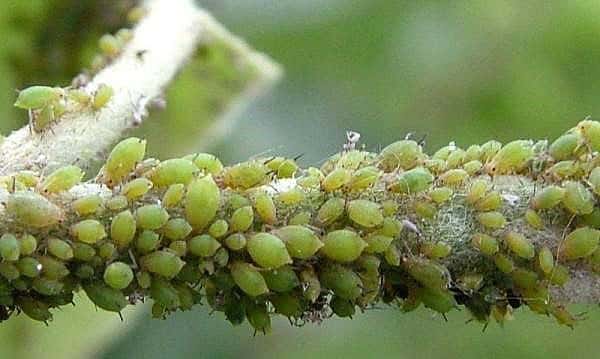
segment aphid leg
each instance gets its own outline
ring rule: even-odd
[[[131,248],[130,250],[129,248],[128,254],[130,258],[132,261],[132,268],[136,269],[140,268],[139,267],[136,260],[134,255]]]

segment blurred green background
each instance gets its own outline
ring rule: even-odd
[[[304,154],[300,162],[312,166],[340,148],[347,128],[359,131],[368,149],[376,149],[412,131],[419,137],[426,135],[430,151],[452,140],[463,146],[493,138],[503,141],[520,137],[554,137],[588,115],[600,114],[600,2],[593,0],[553,1],[488,0],[430,1],[348,0],[207,0],[198,2],[211,10],[231,31],[245,38],[254,47],[268,54],[285,67],[286,76],[273,91],[251,104],[228,126],[232,129],[223,136],[204,131],[212,120],[197,110],[198,95],[210,102],[213,92],[195,86],[197,72],[186,70],[168,91],[169,109],[153,116],[136,133],[147,138],[152,155],[163,157],[201,150],[215,152],[227,164],[267,151],[291,155]],[[128,311],[122,324],[116,315],[96,312],[86,298],[78,298],[78,306],[57,312],[49,328],[21,317],[0,325],[0,358],[230,358],[304,358],[308,357],[347,358],[482,358],[597,358],[600,315],[597,305],[577,307],[574,311],[587,311],[586,318],[574,331],[557,326],[550,318],[539,318],[520,310],[503,329],[492,323],[485,333],[463,312],[451,313],[448,323],[424,310],[408,315],[381,307],[356,316],[354,320],[333,319],[320,326],[290,327],[286,320],[276,319],[272,335],[253,337],[249,326],[231,327],[220,314],[210,315],[207,308],[176,314],[165,321],[151,320],[148,308]],[[123,11],[131,1],[28,0],[0,0],[0,131],[5,134],[25,123],[26,114],[13,110],[14,89],[37,83],[55,83],[63,85],[90,61],[98,35],[124,25]]]

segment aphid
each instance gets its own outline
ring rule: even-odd
[[[463,169],[450,169],[442,174],[439,178],[444,185],[451,186],[458,186],[462,184],[469,176],[468,172]]]
[[[600,231],[598,230],[587,227],[581,227],[576,229],[567,235],[562,243],[559,253],[561,258],[568,260],[571,260],[588,257],[597,249],[600,239]]]
[[[155,232],[149,230],[145,230],[140,233],[136,239],[136,243],[135,244],[138,251],[145,254],[151,252],[156,249],[157,249],[161,241],[160,236]]]
[[[571,177],[575,176],[580,170],[579,164],[574,161],[570,160],[568,161],[562,161],[558,162],[548,169],[547,172],[555,178],[555,179],[560,180]]]
[[[336,168],[326,176],[321,183],[321,188],[327,192],[331,192],[341,188],[346,185],[350,182],[353,173],[349,170],[344,168]]]
[[[211,154],[205,153],[197,153],[191,155],[185,156],[184,159],[191,160],[195,164],[197,168],[204,172],[206,174],[211,174],[214,176],[218,175],[223,169],[223,165],[221,161],[215,156]]]
[[[19,243],[16,237],[12,234],[4,233],[0,238],[0,257],[5,261],[18,261],[20,254],[20,250]]]
[[[491,256],[495,255],[499,250],[499,245],[497,239],[493,237],[486,234],[480,233],[476,233],[472,238],[471,244],[485,255]]]
[[[524,168],[525,168],[528,162],[534,155],[531,141],[521,140],[517,140],[507,144],[498,151],[486,166],[487,172],[493,175],[508,174],[518,172]]]
[[[57,193],[69,190],[71,188],[80,182],[84,175],[84,172],[80,168],[75,166],[69,165],[58,169],[51,174],[42,182],[41,187],[41,191],[48,193]]]
[[[42,264],[42,274],[46,277],[50,279],[61,279],[69,275],[70,271],[62,261],[53,258],[49,256],[40,256],[36,259]]]
[[[444,160],[428,159],[427,159],[423,161],[423,167],[425,168],[432,173],[438,175],[443,172],[447,170],[446,163]]]
[[[303,188],[316,188],[320,187],[320,184],[324,178],[323,173],[318,169],[313,167],[309,167],[306,171],[306,175],[303,176],[297,179],[296,183]]]
[[[563,265],[556,264],[549,276],[549,280],[553,285],[562,286],[567,283],[570,279],[570,272],[569,268]]]
[[[115,289],[123,289],[127,287],[133,281],[134,275],[132,270],[130,266],[122,262],[114,262],[107,266],[104,272],[103,277],[104,282],[109,286]]]
[[[552,252],[548,247],[544,247],[539,251],[538,256],[538,264],[541,270],[547,275],[551,273],[554,267],[554,257]]]
[[[28,188],[32,188],[38,185],[39,179],[36,172],[23,170],[25,171],[20,171],[18,172],[14,175],[15,179],[26,187]],[[0,137],[0,139],[0,144],[2,141]]]
[[[342,230],[337,230],[329,232],[323,239],[324,246],[320,249],[320,253],[335,261],[342,262],[351,262],[357,259],[368,244],[356,233],[350,230]]]
[[[79,266],[78,266],[75,271],[74,275],[81,279],[88,279],[93,277],[95,272],[93,267],[91,265],[87,264],[83,264]]]
[[[382,224],[383,220],[383,216],[380,205],[378,203],[366,200],[362,200],[354,200],[349,202],[347,206],[348,217],[355,223],[363,227],[368,228],[372,228],[377,227]]]
[[[232,277],[236,284],[242,291],[250,296],[255,297],[270,292],[264,278],[258,270],[258,269],[251,264],[239,261],[236,261],[231,264],[230,268]]]
[[[534,272],[530,270],[522,268],[515,268],[511,273],[511,277],[515,285],[520,288],[526,289],[535,288],[538,280],[538,275]]]
[[[481,159],[480,157],[481,162],[486,163],[491,160],[502,147],[502,143],[499,142],[495,140],[491,140],[481,145]]]
[[[526,237],[519,233],[514,231],[510,231],[505,233],[503,238],[505,242],[511,251],[518,256],[522,258],[529,259],[533,258],[535,255],[535,247]]]
[[[92,258],[96,255],[96,251],[94,247],[90,245],[85,243],[76,242],[72,244],[73,256],[76,260],[83,261],[87,262],[92,260]]]
[[[531,209],[527,209],[524,216],[526,221],[531,227],[535,229],[540,230],[544,228],[544,224],[542,219],[537,213],[537,212]]]
[[[247,162],[241,163],[225,169],[223,175],[223,181],[226,186],[238,189],[248,189],[262,185],[266,182],[268,178],[267,174],[270,170],[263,163],[256,161],[249,161]]]
[[[229,260],[229,251],[225,248],[222,247],[218,249],[213,258],[216,265],[220,267],[224,267],[228,264]]]
[[[146,289],[150,288],[152,280],[150,273],[142,271],[138,272],[136,272],[136,280],[138,284],[141,288]]]
[[[479,273],[466,273],[457,278],[455,282],[458,288],[463,292],[470,295],[480,290],[484,282],[484,276]]]
[[[434,218],[437,213],[437,207],[433,204],[429,202],[425,201],[415,201],[413,204],[413,209],[418,217],[424,219],[430,219]]]
[[[404,265],[409,274],[416,280],[424,286],[433,290],[446,290],[450,283],[451,277],[447,268],[440,264],[424,258],[413,257],[409,257],[404,260]]]
[[[208,234],[215,238],[220,238],[226,235],[229,230],[229,225],[226,220],[220,219],[218,219],[210,225],[208,229]]]
[[[458,305],[454,297],[450,292],[446,291],[442,291],[430,289],[431,288],[417,288],[418,297],[423,303],[426,307],[439,313],[444,314],[458,307]]]
[[[334,296],[331,300],[329,304],[334,314],[341,318],[345,318],[347,317],[351,318],[355,313],[355,303],[337,296]]]
[[[146,148],[146,141],[135,137],[131,137],[121,141],[112,150],[103,169],[104,181],[110,187],[120,184],[135,168],[137,163],[143,160]]]
[[[506,220],[503,214],[499,212],[495,211],[490,211],[492,212],[487,212],[479,213],[477,216],[479,223],[485,227],[491,229],[498,229],[503,228],[506,224]]]
[[[142,197],[153,187],[153,183],[149,180],[145,178],[137,178],[125,184],[121,190],[121,194],[127,197],[128,200],[132,201]]]
[[[106,237],[106,232],[103,224],[96,220],[91,219],[87,219],[79,222],[71,226],[71,231],[72,235],[80,241],[89,244],[93,244]]]
[[[594,207],[594,199],[593,195],[582,183],[573,181],[567,181],[563,183],[565,193],[561,203],[571,212],[578,215],[588,214],[592,212]]]
[[[301,211],[292,216],[288,221],[289,226],[290,225],[308,225],[311,221],[312,216],[311,212],[307,211]]]
[[[141,265],[146,271],[157,274],[169,279],[175,277],[179,272],[185,263],[175,254],[167,250],[160,250],[151,253],[141,258]]]
[[[305,198],[305,194],[303,190],[297,187],[294,187],[286,191],[277,194],[276,199],[278,201],[282,204],[286,206],[292,206],[300,204]]]
[[[345,208],[345,201],[340,198],[332,197],[323,204],[319,210],[317,214],[317,218],[319,222],[325,225],[330,224],[334,222],[343,215]]]
[[[211,236],[206,234],[202,234],[191,238],[188,242],[188,248],[191,253],[197,256],[202,257],[212,257],[217,251],[221,247],[221,243],[215,239]]]
[[[93,214],[97,212],[101,207],[103,200],[99,195],[87,195],[77,199],[71,203],[71,206],[78,215],[83,216]]]
[[[467,162],[475,160],[481,160],[482,152],[482,146],[478,145],[475,144],[468,147],[465,152],[465,162]]]
[[[396,201],[392,200],[385,200],[381,203],[382,211],[384,217],[388,217],[393,216],[397,213],[400,207],[398,203]]]
[[[173,184],[181,183],[186,185],[190,183],[198,169],[192,161],[181,158],[177,158],[173,159],[170,159],[160,163],[150,174],[150,178],[156,187],[167,187]]]
[[[120,53],[121,49],[121,45],[119,40],[114,36],[110,34],[105,34],[101,36],[98,42],[98,46],[104,55],[110,58],[116,57]]]
[[[6,213],[15,219],[15,221],[25,226],[36,228],[42,228],[49,227],[58,223],[63,219],[63,213],[60,208],[41,195],[34,192],[26,191],[19,191],[9,195],[6,204]]]
[[[119,312],[127,306],[128,302],[126,298],[121,291],[110,287],[103,283],[96,281],[81,285],[90,300],[98,307],[105,310],[115,312]]]
[[[378,158],[379,160],[379,166],[386,172],[391,172],[398,169],[408,170],[416,166],[425,157],[420,146],[416,141],[408,140],[402,140],[393,143],[384,148],[381,152]]]
[[[319,276],[320,282],[322,286],[333,291],[334,294],[342,298],[349,300],[354,300],[362,294],[363,283],[358,274],[357,274],[349,268],[335,264],[324,267]]]
[[[96,112],[106,106],[106,104],[110,101],[114,94],[113,88],[105,84],[101,84],[95,92],[93,98],[92,103],[92,107]]]
[[[10,281],[14,281],[19,278],[21,274],[18,269],[16,265],[11,262],[0,262],[0,275],[1,275],[6,279]],[[13,286],[14,288],[14,284],[13,282]]]
[[[106,201],[106,207],[111,210],[113,211],[117,211],[125,209],[128,205],[128,198],[123,195],[117,195],[110,198]]]
[[[188,189],[185,198],[185,217],[194,229],[200,230],[206,227],[213,220],[220,205],[220,191],[213,179],[211,175],[207,175],[207,176],[194,180],[188,185]]]
[[[120,248],[124,248],[128,246],[133,240],[135,236],[136,232],[137,224],[135,218],[130,210],[126,210],[119,213],[113,217],[111,224],[110,230],[111,240]]]
[[[163,226],[162,232],[165,236],[167,238],[172,241],[176,241],[185,239],[191,232],[192,228],[190,224],[183,218],[175,218],[170,220]]]
[[[347,186],[350,191],[358,191],[363,190],[370,187],[374,185],[381,175],[381,171],[376,167],[372,166],[368,166],[359,169],[353,173],[351,178]]]
[[[273,231],[273,234],[279,238],[284,242],[291,257],[301,259],[307,259],[313,256],[323,245],[316,234],[308,228],[298,225],[289,225],[280,228]]]
[[[234,233],[226,237],[224,242],[227,247],[228,248],[234,251],[238,251],[241,250],[246,247],[247,240],[244,234],[240,233]]]
[[[546,187],[537,193],[532,200],[532,207],[537,210],[538,209],[550,209],[554,207],[560,203],[563,199],[565,195],[566,190],[565,189],[555,185],[551,185]]]
[[[371,233],[363,240],[367,243],[367,247],[364,250],[365,253],[384,253],[390,245],[394,238],[389,236],[384,235],[377,233]]]
[[[421,246],[421,252],[429,258],[434,259],[441,259],[446,257],[452,252],[452,247],[448,244],[444,242],[437,242],[433,243],[426,243]]]
[[[288,292],[292,290],[300,285],[300,281],[298,277],[294,271],[291,267],[286,265],[279,268],[267,271],[261,273],[265,280],[269,289],[275,292],[281,293]]]
[[[15,299],[15,304],[30,318],[37,321],[46,322],[52,320],[52,315],[49,310],[49,305],[40,300],[35,299],[28,296],[20,296]]]
[[[184,257],[187,253],[187,242],[184,240],[175,240],[170,243],[168,248],[179,257]]]
[[[475,208],[480,211],[490,211],[499,209],[502,206],[503,200],[502,196],[496,191],[492,191],[482,197],[475,205]]]
[[[274,224],[278,218],[276,217],[277,211],[275,205],[271,197],[266,193],[262,193],[257,194],[254,200],[254,207],[258,215],[262,221],[266,224]]]
[[[284,159],[279,165],[276,170],[276,174],[278,178],[293,178],[299,168],[294,159]]]
[[[565,325],[573,329],[578,320],[578,319],[571,314],[564,306],[558,305],[553,305],[550,312],[556,320],[560,325]]]
[[[103,242],[98,248],[98,256],[103,260],[106,262],[112,261],[116,257],[117,253],[117,249],[115,245],[111,242]]]
[[[591,171],[589,176],[588,178],[588,182],[592,188],[595,194],[600,195],[600,167],[596,167]]]
[[[251,206],[245,206],[235,210],[232,215],[230,221],[230,228],[232,232],[245,232],[250,228],[253,223],[254,219],[254,214],[253,210]]]
[[[30,255],[34,253],[37,247],[37,239],[32,235],[28,234],[24,234],[19,238],[20,254],[24,256]]]
[[[396,181],[388,188],[393,192],[398,193],[413,194],[427,190],[431,185],[434,179],[433,175],[426,169],[422,167],[418,167],[402,173],[396,177]]]
[[[549,153],[555,160],[560,161],[567,160],[576,157],[576,151],[580,146],[583,141],[582,136],[578,133],[573,132],[565,134],[556,139],[550,146],[548,150]]]
[[[59,259],[66,261],[70,260],[74,257],[74,253],[71,247],[67,242],[54,237],[48,238],[47,246],[48,252]]]
[[[69,89],[66,94],[67,98],[71,101],[75,102],[80,105],[85,106],[83,107],[90,105],[92,101],[92,96],[87,92],[83,89],[79,88],[74,88],[76,89]]]
[[[269,314],[265,303],[252,303],[246,307],[246,316],[249,322],[255,330],[255,333],[260,331],[264,334],[270,333],[271,329],[271,322]]]
[[[272,304],[275,309],[275,312],[289,318],[298,318],[301,316],[305,306],[305,303],[294,293],[280,293],[269,297],[269,300]]]
[[[150,295],[154,301],[153,311],[153,317],[162,317],[165,310],[172,311],[176,310],[181,304],[178,292],[170,282],[161,278],[154,278],[151,283],[150,290]],[[158,311],[159,315],[156,314],[156,306],[161,310]]]
[[[115,36],[122,46],[133,38],[133,34],[132,30],[125,28],[121,28],[116,32]]]
[[[478,160],[474,160],[468,162],[463,165],[463,169],[471,176],[472,176],[479,172],[483,168],[483,164]]]
[[[38,260],[32,257],[22,257],[16,264],[17,267],[20,273],[25,276],[30,278],[34,278],[38,276],[41,272],[42,266]]]
[[[185,186],[179,183],[175,184],[169,186],[165,192],[162,199],[162,205],[166,208],[171,208],[175,207],[180,203],[184,196],[185,192]]]
[[[489,181],[484,179],[476,179],[472,181],[466,196],[466,201],[471,204],[474,204],[484,197],[490,187]]]
[[[456,148],[452,151],[451,151],[446,159],[446,164],[448,169],[456,168],[462,165],[465,161],[465,156],[466,154],[464,150],[460,148]]]
[[[252,258],[257,264],[266,269],[274,269],[293,262],[287,250],[284,242],[279,238],[272,234],[262,232],[254,235],[248,239],[246,247],[248,252]]]
[[[589,120],[585,120],[578,123],[577,127],[585,140],[592,150],[593,151],[600,151],[600,123],[596,121]]]
[[[169,219],[169,213],[163,208],[159,205],[145,205],[136,209],[136,221],[139,228],[151,230],[155,230],[160,228],[166,224]]]
[[[57,102],[64,96],[64,92],[63,88],[43,86],[31,86],[20,91],[14,106],[22,109],[33,110],[41,109]]]

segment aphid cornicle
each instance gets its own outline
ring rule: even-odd
[[[383,216],[380,205],[372,201],[358,199],[360,200],[354,200],[349,202],[347,206],[348,217],[355,223],[362,227],[369,228],[373,228],[378,226],[382,224],[383,220]]]
[[[141,264],[143,268],[149,272],[154,273],[169,279],[175,277],[179,272],[185,263],[185,262],[173,253],[167,250],[160,250],[151,253],[141,258]]]
[[[266,269],[274,269],[293,262],[287,250],[285,243],[278,237],[272,234],[263,232],[255,234],[248,239],[246,247],[248,252],[252,258],[257,264]]]
[[[185,197],[185,215],[186,219],[192,226],[194,228],[198,230],[205,228],[213,220],[220,205],[220,191],[213,179],[211,175],[206,175],[208,176],[193,180],[188,186],[187,193]]]
[[[134,275],[132,270],[130,266],[122,262],[114,262],[109,265],[106,268],[103,276],[104,282],[114,289],[123,289],[127,287],[133,280]]]
[[[316,234],[310,229],[306,227],[298,225],[290,225],[279,228],[273,231],[273,233],[284,242],[291,257],[301,259],[307,259],[313,256],[323,245]]]
[[[40,187],[43,192],[50,193],[57,193],[69,190],[71,188],[80,182],[84,175],[84,173],[79,167],[70,165],[68,166],[62,167],[56,170],[47,177],[42,183]]]
[[[426,169],[422,167],[418,167],[402,173],[398,176],[396,180],[389,188],[391,191],[396,193],[413,194],[427,190],[431,185],[434,179],[433,175]]]
[[[61,209],[46,198],[34,192],[26,191],[20,191],[11,194],[8,198],[6,204],[6,210],[7,214],[14,218],[15,221],[23,225],[35,228],[42,228],[49,227],[58,223],[63,219],[63,213]]]
[[[120,213],[113,217],[111,224],[110,231],[112,241],[120,248],[124,248],[128,246],[133,240],[135,236],[137,226],[135,218],[129,209]]]
[[[120,184],[127,175],[133,171],[137,163],[143,160],[146,148],[146,141],[135,137],[131,137],[121,141],[115,146],[109,155],[103,169],[104,182],[110,187]]]
[[[180,183],[186,185],[190,183],[198,169],[196,165],[192,161],[181,158],[177,158],[171,159],[162,162],[153,170],[151,172],[149,177],[156,187],[167,187],[174,184]]]
[[[253,297],[268,293],[269,289],[265,280],[257,268],[250,264],[240,261],[236,261],[230,265],[231,274],[236,285],[245,293]]]
[[[571,260],[588,257],[598,248],[600,237],[600,231],[598,230],[587,227],[582,227],[577,229],[576,229],[567,235],[560,248],[560,257],[567,260]]]
[[[367,246],[367,243],[354,231],[344,229],[342,230],[337,230],[329,232],[323,239],[324,246],[320,249],[320,253],[335,261],[342,262],[351,262],[357,259]]]

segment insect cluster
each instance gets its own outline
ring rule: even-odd
[[[44,178],[26,170],[0,179],[0,191],[5,191],[4,214],[0,221],[0,304],[6,317],[17,311],[42,322],[52,319],[51,309],[72,303],[73,293],[82,289],[99,308],[116,312],[142,298],[153,298],[152,316],[159,318],[205,301],[235,325],[247,320],[256,331],[268,332],[273,314],[285,316],[295,325],[320,321],[331,316],[348,317],[382,302],[409,312],[422,305],[442,314],[464,306],[478,322],[505,322],[520,305],[537,313],[554,316],[558,322],[572,327],[578,319],[550,295],[550,287],[565,285],[574,266],[593,272],[600,272],[600,211],[595,196],[600,194],[600,174],[597,167],[600,144],[600,123],[585,120],[548,146],[546,142],[516,141],[504,145],[495,141],[462,149],[452,143],[428,157],[416,141],[398,140],[377,154],[348,148],[327,160],[320,168],[300,169],[293,159],[278,157],[256,159],[226,167],[213,155],[200,153],[164,161],[145,159],[146,141],[129,137],[115,146],[95,181],[110,191],[77,197],[71,189],[83,179],[83,172],[75,166],[64,167]],[[534,190],[513,198],[502,191],[499,183],[508,176],[536,186]],[[449,237],[445,214],[465,214],[468,230],[459,238]],[[295,184],[285,190],[276,191],[278,181],[291,181]],[[564,238],[546,242],[547,234],[565,232]]]

